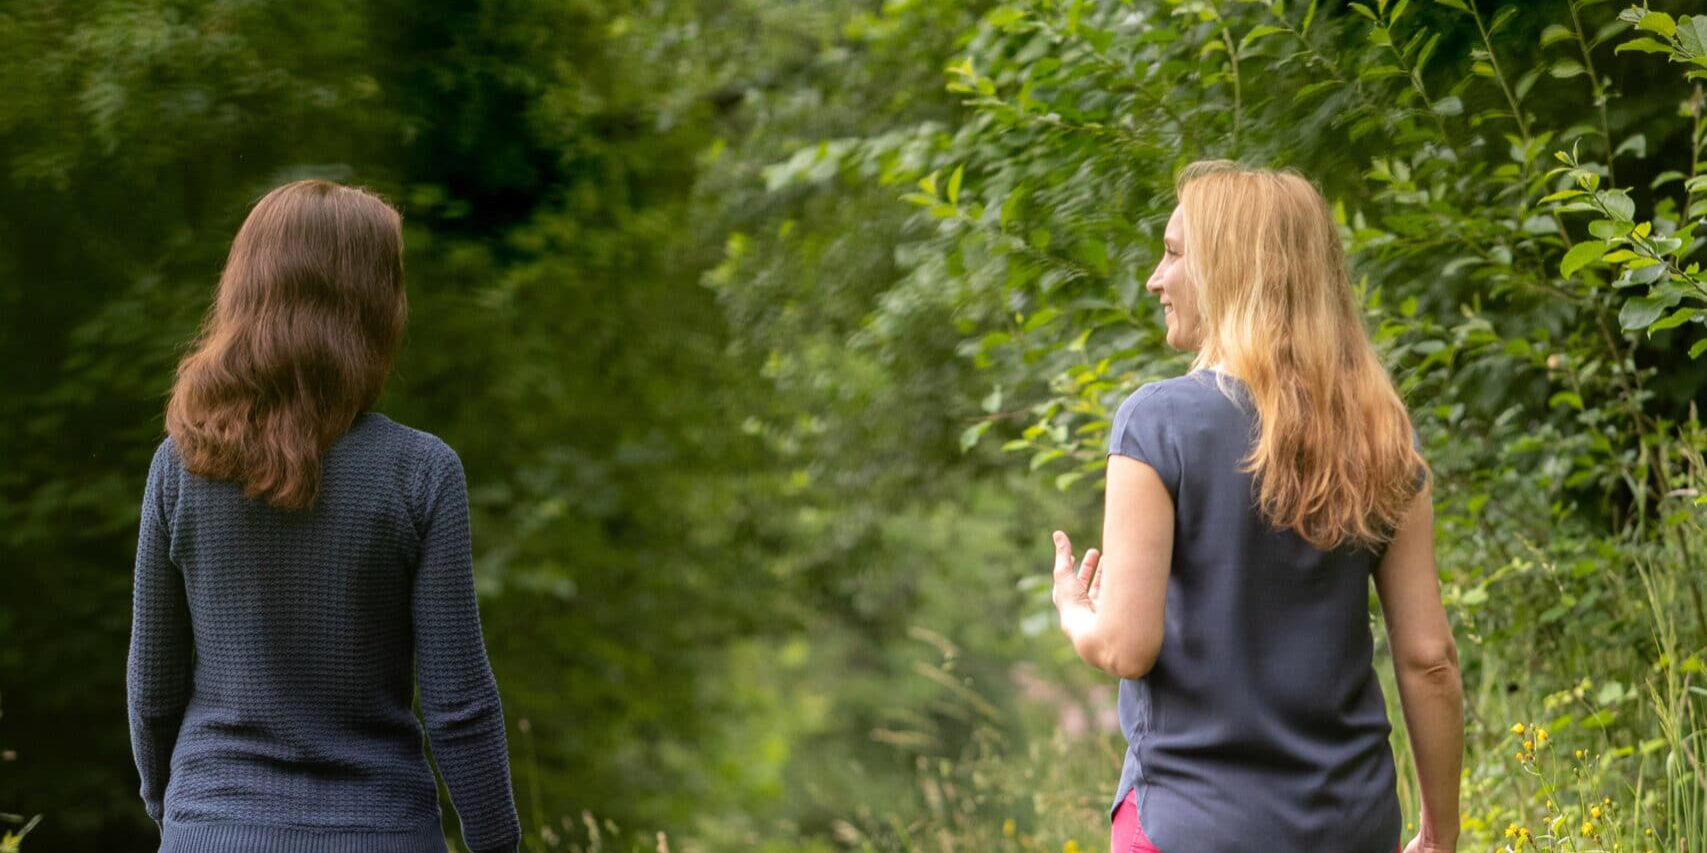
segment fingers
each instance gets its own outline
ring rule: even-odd
[[[1077,574],[1080,580],[1088,585],[1094,579],[1101,552],[1094,548],[1087,550],[1080,568]]]
[[[1058,530],[1053,533],[1056,552],[1054,571],[1056,575],[1071,574],[1074,562],[1074,557],[1072,553],[1070,538],[1063,532]]]
[[[1088,596],[1094,601],[1098,600],[1103,576],[1100,571],[1100,562],[1101,552],[1097,549],[1093,548],[1086,551],[1081,570],[1081,580],[1088,580]]]

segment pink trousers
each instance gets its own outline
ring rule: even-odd
[[[1112,824],[1110,853],[1161,853],[1146,835],[1141,825],[1136,804],[1136,789],[1129,792],[1117,811]]]
[[[1111,853],[1161,853],[1144,832],[1138,814],[1136,803],[1136,790],[1129,792],[1117,811],[1113,821],[1111,832]],[[1402,843],[1395,853],[1401,853],[1403,847]]]

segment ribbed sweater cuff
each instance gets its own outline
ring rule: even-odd
[[[227,853],[239,850],[249,853],[424,853],[431,851],[438,853],[447,849],[441,827],[437,822],[426,824],[416,830],[391,832],[320,830],[261,824],[219,823],[179,823],[168,820],[164,825],[160,853]]]

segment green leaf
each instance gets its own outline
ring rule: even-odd
[[[1572,189],[1568,189],[1551,194],[1540,199],[1538,203],[1549,203],[1569,199],[1588,194],[1582,190]]]
[[[1662,299],[1650,296],[1642,296],[1628,299],[1621,308],[1619,318],[1621,328],[1627,331],[1642,329],[1655,322],[1665,310],[1667,306]]]
[[[1669,170],[1662,172],[1656,176],[1650,184],[1650,189],[1656,189],[1668,183],[1685,178],[1684,174],[1675,170]]]
[[[1035,471],[1042,466],[1054,460],[1065,456],[1065,451],[1060,449],[1046,449],[1034,454],[1030,462],[1029,470]]]
[[[947,189],[947,197],[950,204],[957,204],[964,172],[964,163],[955,169],[951,176]]]
[[[1634,223],[1629,221],[1616,222],[1608,219],[1597,219],[1590,222],[1589,231],[1594,237],[1604,240],[1608,240],[1629,234],[1634,229]]]
[[[1607,243],[1603,241],[1587,241],[1576,245],[1566,254],[1560,265],[1560,272],[1562,277],[1569,278],[1577,271],[1588,264],[1599,261],[1606,252],[1608,247]]]
[[[1342,84],[1337,81],[1331,79],[1315,82],[1300,88],[1294,95],[1293,102],[1298,103],[1315,94],[1322,91],[1333,88]]]
[[[1615,54],[1624,52],[1627,50],[1651,53],[1669,54],[1673,53],[1673,49],[1669,46],[1656,41],[1651,38],[1643,37],[1618,45],[1615,49]]]
[[[1620,190],[1609,190],[1598,194],[1598,198],[1607,208],[1609,213],[1613,215],[1615,219],[1622,221],[1630,221],[1634,219],[1635,208],[1634,203],[1627,194]]]
[[[1677,24],[1671,16],[1663,12],[1650,12],[1635,23],[1638,29],[1654,32],[1665,37],[1670,38],[1677,34]]]
[[[1284,28],[1268,25],[1258,25],[1246,34],[1240,42],[1239,48],[1241,53],[1252,43],[1259,39],[1269,35],[1285,32]]]
[[[1458,10],[1462,12],[1469,13],[1471,9],[1461,0],[1435,0],[1436,3]]]
[[[1639,265],[1636,261],[1626,265],[1630,284],[1650,284],[1666,276],[1668,267],[1653,259],[1649,258],[1638,259],[1647,262]],[[1666,304],[1667,308],[1676,301]]]
[[[1584,718],[1580,724],[1583,728],[1595,729],[1604,728],[1612,722],[1615,716],[1614,712],[1609,709],[1603,709],[1594,714]]]
[[[1703,338],[1692,345],[1688,353],[1689,357],[1693,360],[1700,357],[1705,352],[1707,352],[1707,338]]]
[[[1022,326],[1022,331],[1030,332],[1042,327],[1054,321],[1060,314],[1058,309],[1051,307],[1045,307],[1031,315]]]
[[[1584,404],[1581,398],[1577,393],[1570,391],[1559,391],[1550,397],[1548,403],[1549,408],[1556,407],[1562,403],[1570,406],[1579,411],[1584,410]]]
[[[1620,701],[1627,695],[1623,684],[1613,679],[1605,683],[1598,692],[1595,699],[1596,704],[1603,705],[1614,704]]]
[[[963,453],[968,452],[975,447],[983,435],[991,426],[992,421],[983,421],[973,425],[962,432],[959,441],[960,448]]]
[[[1648,326],[1647,335],[1651,338],[1654,332],[1673,328],[1683,324],[1696,315],[1698,309],[1691,307],[1682,307],[1664,318]]]
[[[1442,115],[1457,115],[1462,113],[1463,109],[1462,101],[1457,96],[1449,96],[1435,101],[1432,107],[1435,112]],[[1443,2],[1443,0],[1437,0],[1437,2]]]
[[[1024,10],[1010,6],[996,9],[987,16],[986,21],[993,28],[1007,30],[1011,28],[1025,17]]]
[[[1023,200],[1025,190],[1023,184],[1009,192],[1000,209],[1000,225],[1004,230],[1015,217]]]
[[[1433,33],[1424,44],[1413,67],[1414,72],[1420,76],[1426,67],[1441,37],[1440,33]]]
[[[1684,50],[1693,56],[1699,56],[1707,51],[1707,15],[1696,15],[1679,18],[1677,38]]]

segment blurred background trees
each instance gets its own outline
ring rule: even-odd
[[[313,175],[374,187],[405,212],[412,327],[381,409],[456,446],[469,473],[484,624],[509,717],[517,793],[532,850],[653,847],[661,830],[677,850],[1099,846],[1119,756],[1109,683],[1073,660],[1047,605],[1048,530],[1094,538],[1108,411],[1140,383],[1184,370],[1141,283],[1154,263],[1178,165],[1213,155],[1303,170],[1335,201],[1372,332],[1407,397],[1435,469],[1441,583],[1462,644],[1469,709],[1465,849],[1494,849],[1515,825],[1557,849],[1668,849],[1707,838],[1702,524],[1706,437],[1698,421],[1707,307],[1693,231],[1707,209],[1701,114],[1707,20],[1683,4],[1400,2],[674,0],[300,3],[240,0],[14,0],[0,14],[0,355],[11,368],[0,404],[0,529],[7,557],[0,600],[1,812],[45,815],[26,849],[139,849],[149,842],[123,722],[123,665],[137,506],[175,362],[205,309],[230,239],[251,203],[277,183]],[[1523,749],[1517,722],[1548,727],[1553,745]]]

